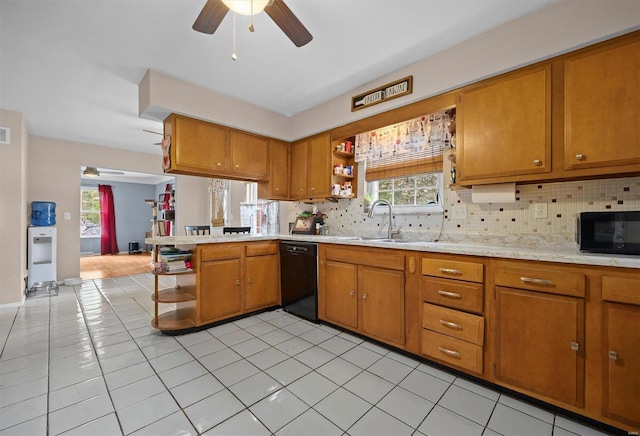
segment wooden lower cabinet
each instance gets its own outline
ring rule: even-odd
[[[602,281],[604,303],[602,324],[603,328],[603,343],[601,356],[603,360],[603,415],[632,426],[636,429],[640,428],[640,279],[605,276]]]
[[[202,262],[199,269],[200,279],[199,285],[201,290],[198,301],[198,324],[203,324],[238,315],[242,313],[241,265],[241,258],[230,259]]]
[[[279,260],[277,254],[267,254],[269,255],[254,256],[246,258],[246,281],[245,304],[245,311],[252,311],[271,306],[280,305],[280,287]]]
[[[280,304],[280,284],[278,246],[278,241],[263,241],[259,242],[210,244],[198,246],[198,273],[196,310],[197,314],[197,325],[202,325],[241,315],[246,313]]]
[[[320,253],[321,279],[319,294],[319,318],[397,347],[403,348],[405,341],[404,256],[401,251],[387,250],[364,250],[333,247],[328,249],[321,245]],[[389,253],[393,253],[395,263],[392,267],[386,268],[377,265],[387,265],[386,260]]]
[[[579,298],[508,288],[496,287],[495,349],[495,377],[500,381],[573,405],[582,406],[584,401],[584,330],[584,301]]]

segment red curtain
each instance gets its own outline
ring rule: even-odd
[[[99,198],[100,204],[101,238],[101,254],[118,254],[119,250],[117,245],[115,216],[113,196],[112,190],[110,185],[98,185]]]

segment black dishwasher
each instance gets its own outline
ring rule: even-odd
[[[292,241],[280,241],[281,284],[282,305],[284,310],[291,313],[317,323],[317,291],[318,287],[317,268],[317,254],[318,248],[316,243]]]

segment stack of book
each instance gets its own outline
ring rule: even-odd
[[[163,272],[170,273],[174,273],[191,271],[191,252],[187,250],[182,250],[172,247],[162,247],[159,254]]]

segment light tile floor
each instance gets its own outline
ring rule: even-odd
[[[440,370],[430,365],[324,325],[315,325],[277,309],[195,333],[175,337],[163,335],[151,328],[153,276],[145,274],[108,279],[87,280],[75,287],[61,286],[58,297],[30,298],[21,308],[0,308],[0,435],[189,435],[447,435],[598,435],[599,431]],[[172,286],[171,277],[162,278],[162,286]]]

